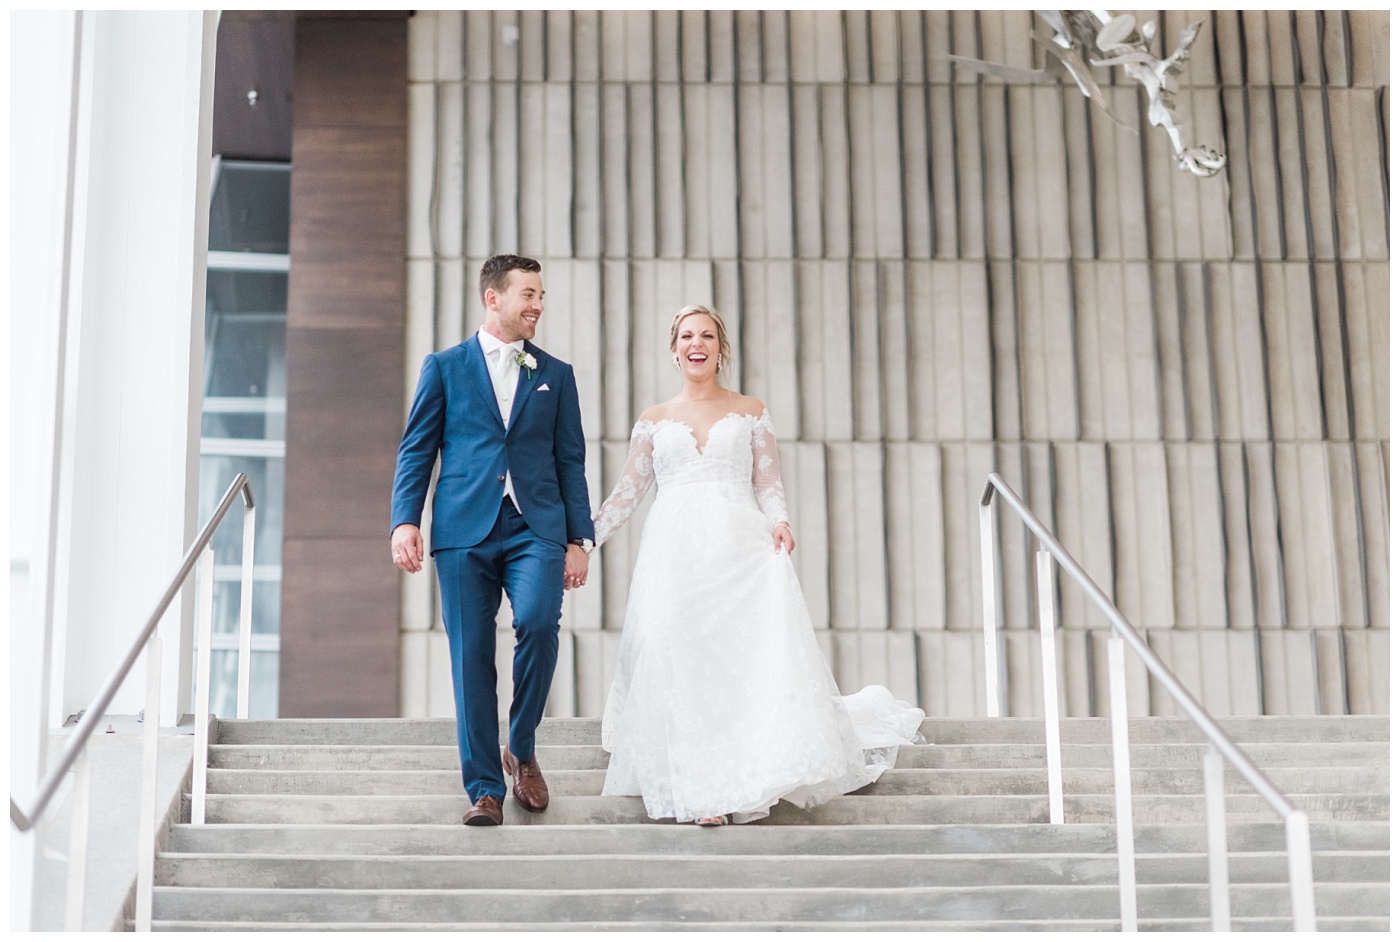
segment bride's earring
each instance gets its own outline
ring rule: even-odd
[[[722,357],[716,356],[716,373],[722,371],[724,363]]]
[[[681,367],[678,356],[673,355],[673,364],[675,368],[679,371]]]

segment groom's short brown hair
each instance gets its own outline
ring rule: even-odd
[[[499,293],[505,289],[510,271],[518,270],[535,273],[541,272],[540,263],[534,259],[511,254],[498,254],[488,259],[481,268],[479,279],[479,296],[482,304],[485,304],[484,297],[486,290],[491,289]]]

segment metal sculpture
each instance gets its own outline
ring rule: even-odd
[[[1163,127],[1171,140],[1178,167],[1201,177],[1212,177],[1226,164],[1225,154],[1203,145],[1187,148],[1183,144],[1181,127],[1174,107],[1179,78],[1202,22],[1193,22],[1183,30],[1174,51],[1166,59],[1156,59],[1148,48],[1155,35],[1155,24],[1149,20],[1139,28],[1133,15],[1125,13],[1114,16],[1107,11],[1036,11],[1037,16],[1054,31],[1049,38],[1037,31],[1031,37],[1051,54],[1044,69],[1028,70],[952,54],[948,58],[960,66],[1003,80],[1030,83],[1058,81],[1067,73],[1084,94],[1121,126],[1131,127],[1116,115],[1090,68],[1121,66],[1126,74],[1144,87],[1148,98],[1148,117],[1151,125]],[[1106,58],[1089,58],[1096,51]]]

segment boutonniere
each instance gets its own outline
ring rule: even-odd
[[[533,374],[533,370],[538,368],[537,360],[534,356],[524,350],[516,352],[514,359],[517,365],[527,370],[527,378],[531,378]]]

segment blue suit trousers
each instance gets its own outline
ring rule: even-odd
[[[514,694],[510,710],[509,748],[521,760],[535,757],[535,730],[542,719],[557,660],[559,627],[562,611],[565,546],[535,535],[508,497],[502,501],[495,525],[484,541],[472,547],[437,550],[434,557],[441,591],[443,618],[449,641],[454,692],[457,703],[457,733],[464,788],[473,803],[486,793],[504,801],[506,790],[500,753],[496,661],[496,618],[503,589],[512,604],[516,642],[513,667]]]

